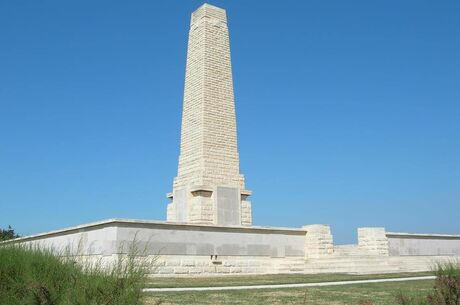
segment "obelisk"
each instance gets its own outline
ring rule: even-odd
[[[171,200],[167,209],[167,220],[172,222],[210,224],[226,226],[248,226],[252,225],[251,205],[247,198],[252,193],[245,189],[244,177],[240,174],[232,74],[227,20],[225,10],[208,4],[204,4],[192,13],[189,33],[182,118],[180,151],[178,171],[173,183],[173,192],[167,195]]]

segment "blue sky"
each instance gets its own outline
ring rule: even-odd
[[[211,1],[228,10],[242,174],[246,176],[247,187],[253,190],[253,216],[255,225],[294,226],[317,223],[330,224],[337,243],[355,242],[357,226],[384,226],[390,231],[460,233],[460,1]],[[167,200],[164,195],[170,191],[177,168],[187,37],[191,11],[202,5],[200,1],[26,1],[0,1],[0,228],[11,224],[20,234],[31,234],[113,217],[149,219],[164,219]]]

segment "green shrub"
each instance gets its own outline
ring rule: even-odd
[[[451,262],[450,263],[438,264],[436,270],[436,274],[437,278],[432,292],[428,295],[427,300],[427,304],[432,305],[460,305],[460,263],[458,262],[455,263]]]
[[[0,304],[5,305],[98,305],[133,305],[142,304],[142,289],[145,285],[145,265],[141,262],[135,261],[137,253],[133,252],[118,260],[117,264],[107,269],[102,268],[99,264],[77,264],[70,259],[55,256],[51,251],[27,246],[15,245],[0,246]]]
[[[0,241],[4,241],[20,237],[21,236],[17,234],[11,226],[7,226],[9,227],[6,229],[0,229]]]
[[[433,289],[428,296],[408,296],[401,292],[396,297],[396,304],[401,305],[460,305],[460,261],[445,263],[438,263],[435,268],[435,275],[437,276],[435,282]]]

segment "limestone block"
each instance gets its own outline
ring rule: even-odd
[[[307,230],[305,241],[305,258],[318,258],[329,255],[333,254],[333,239],[329,225],[316,224],[312,225],[303,226],[303,228]]]
[[[210,260],[206,260],[200,259],[202,260],[197,260],[195,261],[195,265],[198,266],[203,267],[212,265],[212,262]]]
[[[165,265],[165,266],[169,266],[174,267],[179,266],[181,265],[181,261],[179,260],[166,260]]]
[[[191,268],[185,267],[175,267],[174,270],[174,274],[187,274],[189,273],[189,269]]]
[[[210,266],[208,267],[203,267],[202,269],[203,273],[207,273],[212,274],[217,273],[216,267],[214,266]]]
[[[230,268],[228,267],[217,267],[216,269],[217,273],[230,273]]]
[[[152,258],[151,261],[152,261],[151,264],[155,264],[155,266],[160,267],[166,266],[166,261],[162,260],[155,260],[155,258]]]
[[[248,262],[245,260],[238,260],[237,262],[237,266],[240,267],[246,267],[248,266]]]
[[[203,269],[199,267],[192,267],[190,268],[189,269],[189,274],[201,274],[203,271]]]
[[[169,203],[167,206],[167,221],[171,221],[172,222],[176,221],[176,218],[175,207],[173,203]]]
[[[388,240],[385,233],[385,229],[382,227],[369,227],[367,228],[358,228],[358,245],[360,249],[369,253],[377,255],[388,256],[389,254],[389,247]]]
[[[181,266],[184,266],[189,267],[194,266],[196,265],[194,260],[188,259],[183,260],[181,262]]]
[[[190,205],[190,216],[188,220],[191,223],[212,224],[214,220],[214,215],[213,202],[211,198],[207,196],[200,193],[196,194],[196,193],[191,195],[189,199]]]
[[[255,272],[253,273],[258,274],[262,274],[269,273],[266,268],[255,268]]]
[[[245,226],[251,226],[252,224],[252,211],[251,204],[250,202],[246,200],[242,200],[241,203],[241,218],[242,216],[241,224]]]
[[[252,267],[248,267],[246,268],[242,268],[242,272],[245,273],[252,274],[257,272],[257,268]]]
[[[237,262],[236,264],[236,261],[230,260],[226,260],[225,262],[224,260],[223,266],[228,267],[232,267],[236,266]]]
[[[257,267],[262,265],[262,263],[258,260],[253,260],[249,261],[248,265],[252,267]]]
[[[169,267],[160,267],[162,268],[158,268],[157,271],[158,274],[174,274],[174,269]]]
[[[242,268],[238,267],[233,267],[231,268],[230,269],[230,273],[240,273],[242,272]]]

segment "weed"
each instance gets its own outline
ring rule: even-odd
[[[71,257],[58,257],[53,251],[25,245],[15,244],[0,246],[0,304],[17,305],[21,304],[34,305],[97,305],[101,304],[108,305],[142,305],[142,289],[145,285],[147,262],[141,259],[134,245],[126,255],[120,254],[112,265],[103,267],[101,262],[76,263]]]

